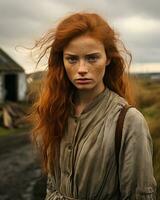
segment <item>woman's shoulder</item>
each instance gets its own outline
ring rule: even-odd
[[[110,90],[111,96],[111,103],[114,108],[116,108],[116,110],[120,112],[122,108],[126,105],[131,106],[128,110],[126,114],[127,121],[129,121],[129,122],[133,120],[134,121],[141,121],[145,120],[144,116],[140,110],[136,107],[133,105],[129,105],[129,104],[126,99],[122,97],[113,91]]]
[[[130,107],[127,111],[125,116],[123,128],[131,130],[130,129],[134,130],[134,129],[138,130],[138,128],[144,129],[142,128],[148,129],[148,125],[146,120],[144,116],[140,110],[136,107],[134,105],[130,105],[133,107]],[[125,105],[129,105],[129,104],[126,99],[122,97],[113,91],[109,90],[110,96],[108,108],[109,111],[112,119],[113,121],[117,121],[119,115],[121,111]]]
[[[135,107],[131,107],[127,112],[125,117],[123,127],[124,137],[130,138],[131,137],[142,139],[147,138],[150,140],[151,140],[151,136],[149,128],[148,123],[145,118],[143,114]]]
[[[109,98],[109,104],[112,106],[121,108],[125,105],[128,104],[127,100],[124,98],[120,96],[120,95],[113,91],[108,88]]]
[[[131,107],[127,110],[124,121],[124,126],[123,124],[124,129],[132,130],[136,130],[138,133],[138,129],[141,130],[147,130],[147,132],[149,131],[148,124],[145,118],[145,117],[141,111],[136,107],[134,105],[130,105]],[[113,108],[115,109],[111,109],[116,111],[114,112],[116,112],[118,116],[125,105],[129,105],[128,103],[125,99],[114,92],[110,90],[112,98],[112,102],[111,103]]]
[[[126,114],[126,120],[130,122],[132,121],[139,122],[146,121],[144,116],[140,110],[134,106],[130,107],[132,108],[129,108]]]
[[[137,126],[140,125],[138,126],[143,125],[147,125],[147,122],[144,116],[141,111],[137,108],[133,106],[134,107],[129,108],[126,114],[124,123],[125,123],[131,126],[132,124],[132,126],[137,125]]]

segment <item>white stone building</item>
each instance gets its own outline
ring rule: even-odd
[[[0,50],[0,103],[4,103],[8,101],[13,101],[15,102],[20,101],[24,101],[26,98],[26,88],[27,90],[26,75],[24,69],[19,65],[8,55],[1,49]]]

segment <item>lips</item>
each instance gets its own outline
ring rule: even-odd
[[[85,80],[83,81],[87,80],[91,80],[92,79],[84,78],[79,78],[79,79],[75,79],[79,81],[80,80],[80,81],[83,80],[81,81]]]
[[[82,84],[86,84],[91,82],[91,79],[85,78],[78,78],[80,79],[76,79],[76,83]]]

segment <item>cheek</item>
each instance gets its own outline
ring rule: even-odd
[[[95,78],[96,76],[97,78],[98,79],[103,79],[105,72],[105,65],[99,65],[101,66],[97,66],[94,71]]]

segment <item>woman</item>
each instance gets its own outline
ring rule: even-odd
[[[38,44],[42,49],[47,44],[41,57],[49,50],[48,69],[42,92],[34,106],[32,114],[32,119],[35,126],[33,133],[33,141],[35,141],[40,151],[44,170],[48,174],[48,179],[46,200],[60,199],[107,200],[116,200],[120,198],[124,200],[129,199],[155,199],[156,183],[153,173],[152,158],[152,141],[147,124],[142,114],[134,107],[129,109],[125,117],[123,126],[121,146],[119,154],[119,169],[117,174],[117,166],[115,156],[115,131],[118,117],[122,108],[127,104],[134,104],[132,93],[128,93],[130,89],[129,80],[127,77],[127,68],[131,62],[125,61],[124,56],[130,55],[118,38],[115,32],[104,19],[98,15],[93,13],[76,13],[67,17],[61,21],[55,30],[51,30]]]

